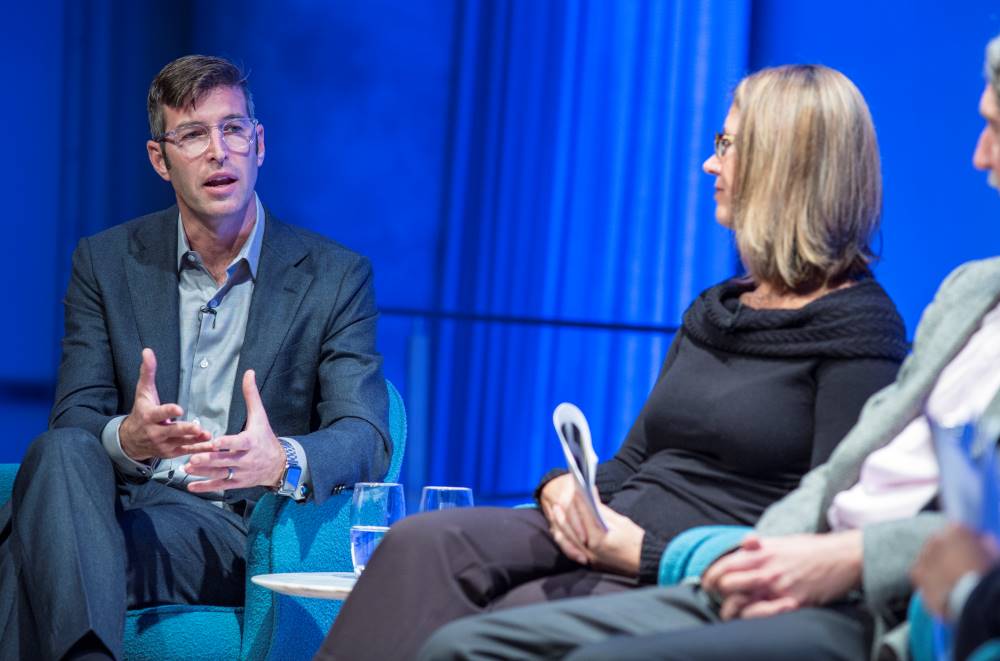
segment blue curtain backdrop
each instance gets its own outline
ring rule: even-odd
[[[713,223],[710,178],[699,172],[736,81],[750,68],[796,61],[821,62],[847,72],[869,100],[882,146],[886,192],[883,259],[876,272],[898,303],[911,333],[940,278],[962,261],[1000,253],[999,201],[968,163],[981,122],[977,114],[983,44],[1000,29],[996,0],[912,1],[903,13],[892,3],[842,0],[834,5],[764,0],[383,0],[244,2],[237,7],[207,0],[36,0],[8,5],[0,33],[0,67],[10,92],[0,108],[6,139],[0,174],[9,247],[0,263],[7,323],[0,329],[0,412],[5,434],[0,461],[18,461],[31,438],[45,426],[54,383],[70,250],[80,237],[172,203],[172,190],[153,173],[146,158],[145,93],[150,80],[166,61],[196,51],[226,56],[249,69],[259,115],[267,130],[267,159],[257,184],[265,203],[281,218],[325,234],[372,258],[382,316],[378,333],[387,373],[405,394],[412,427],[404,480],[411,489],[430,482],[472,484],[481,496],[520,499],[544,470],[562,462],[548,419],[558,401],[575,401],[589,414],[600,454],[610,456],[645,398],[684,306],[699,290],[737,270],[729,236]]]
[[[700,170],[728,106],[729,92],[746,69],[749,10],[747,2],[510,2],[463,3],[457,31],[456,70],[437,308],[446,317],[431,323],[429,442],[425,459],[415,447],[408,460],[414,473],[426,462],[426,482],[474,485],[484,498],[523,498],[546,469],[564,463],[550,422],[552,409],[562,400],[575,401],[588,415],[598,453],[606,458],[615,451],[648,393],[683,310],[701,289],[733,273],[736,262],[729,233],[714,223],[713,181]]]

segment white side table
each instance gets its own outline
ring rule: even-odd
[[[303,572],[301,573],[286,573],[264,574],[251,577],[253,583],[279,593],[294,596],[335,600],[343,600],[347,598],[358,579],[353,572]]]

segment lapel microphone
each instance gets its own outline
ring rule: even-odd
[[[217,317],[217,309],[212,307],[208,304],[204,304],[199,310],[199,320],[201,321],[205,314],[209,314],[213,316],[212,323],[212,327],[214,331],[215,325]]]

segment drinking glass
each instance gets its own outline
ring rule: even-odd
[[[435,486],[425,486],[422,491],[420,505],[421,512],[473,506],[473,494],[471,488],[461,487]]]
[[[375,549],[393,523],[405,516],[404,494],[402,485],[397,483],[358,483],[354,485],[351,513],[351,522],[350,535],[352,560],[355,574],[360,576]]]

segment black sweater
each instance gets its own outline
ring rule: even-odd
[[[803,474],[823,462],[856,421],[862,406],[869,396],[892,381],[907,349],[904,326],[891,300],[873,279],[865,279],[848,288],[837,290],[797,310],[757,310],[740,304],[739,295],[754,286],[736,278],[704,291],[685,313],[682,326],[668,352],[656,384],[616,456],[598,467],[597,486],[602,500],[646,530],[641,555],[639,582],[656,583],[661,554],[673,536],[696,525],[719,524],[753,525],[767,507],[796,487]],[[564,471],[554,471],[544,477],[540,486]]]

